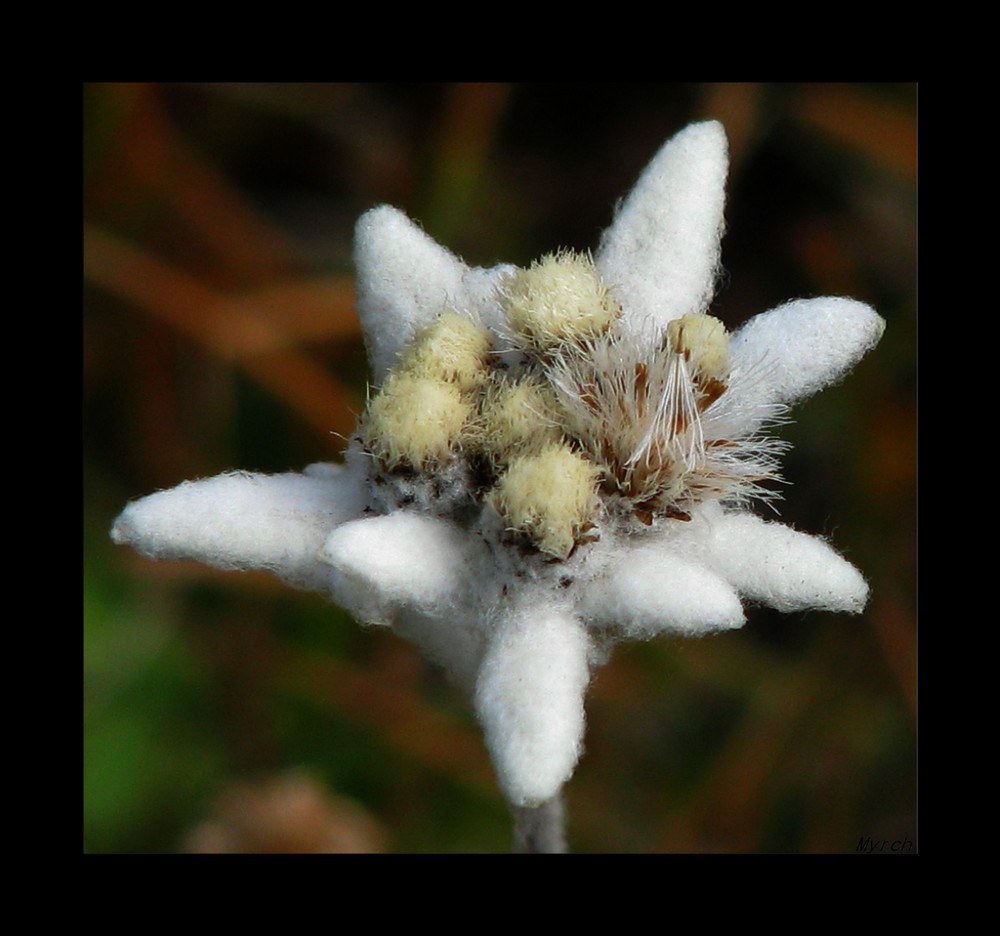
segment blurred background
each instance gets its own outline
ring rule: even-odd
[[[366,364],[353,306],[352,229],[358,214],[380,202],[396,204],[471,264],[526,263],[557,247],[594,248],[615,204],[665,139],[692,120],[723,120],[732,143],[723,280],[712,311],[731,327],[790,298],[834,293],[870,302],[888,321],[885,337],[845,382],[800,405],[782,435],[795,445],[786,460],[782,520],[829,539],[870,578],[873,598],[864,615],[782,614],[752,608],[744,630],[701,640],[660,639],[621,647],[592,683],[585,754],[567,790],[570,848],[576,852],[854,852],[861,838],[916,842],[915,407],[916,349],[916,87],[909,84],[97,84],[84,87],[84,849],[89,852],[505,852],[512,828],[469,708],[434,669],[390,632],[363,628],[315,595],[292,591],[264,575],[218,572],[188,563],[152,563],[108,540],[109,524],[129,499],[235,467],[274,473],[337,457],[365,398]]]

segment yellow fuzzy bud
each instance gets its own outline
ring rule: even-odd
[[[489,384],[483,397],[480,414],[472,430],[472,444],[498,462],[504,463],[517,454],[538,450],[562,440],[562,431],[559,424],[559,410],[555,395],[547,383],[535,376],[517,382],[497,381]]]
[[[419,467],[446,462],[456,447],[464,426],[473,413],[473,407],[455,384],[405,372],[393,372],[368,407],[365,430],[366,442],[371,451],[391,468],[401,464]]]
[[[463,390],[471,390],[485,380],[488,374],[487,364],[491,346],[491,338],[488,330],[470,319],[451,310],[446,310],[431,324],[422,330],[406,350],[394,370],[416,376],[452,382]]]
[[[670,349],[686,358],[695,374],[703,380],[726,381],[730,373],[728,335],[722,322],[715,317],[699,314],[687,314],[667,324],[667,341]]]
[[[518,456],[512,459],[508,469],[489,496],[490,501],[509,529],[525,533],[540,551],[562,559],[567,558],[584,526],[593,518],[598,506],[596,492],[600,471],[594,464],[564,445],[550,445],[538,453]]]
[[[567,251],[544,256],[525,270],[520,270],[508,279],[500,294],[510,329],[530,346],[544,351],[563,342],[593,337],[606,331],[620,314],[620,307],[608,291],[589,256]]]

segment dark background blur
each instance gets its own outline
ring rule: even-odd
[[[594,248],[615,204],[665,139],[694,119],[719,118],[728,130],[732,157],[722,282],[713,311],[731,327],[791,297],[835,294],[870,302],[888,321],[885,337],[845,382],[798,406],[783,436],[792,442],[781,519],[831,540],[871,580],[872,600],[864,615],[783,615],[752,608],[744,630],[703,640],[660,640],[623,646],[594,680],[588,701],[587,751],[567,789],[570,847],[577,852],[853,852],[862,837],[916,843],[915,406],[916,338],[916,89],[914,85],[624,84],[94,84],[84,88],[84,849],[91,852],[296,851],[489,852],[510,849],[510,822],[468,706],[409,646],[387,631],[362,628],[317,596],[288,590],[264,575],[216,572],[193,564],[154,564],[108,541],[110,522],[130,498],[235,467],[277,472],[336,458],[363,402],[367,373],[353,303],[351,236],[356,216],[377,203],[393,202],[473,265],[529,261],[557,247]]]

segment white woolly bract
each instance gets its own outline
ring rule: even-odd
[[[428,236],[400,211],[385,204],[364,214],[356,224],[354,257],[357,270],[358,310],[366,340],[369,358],[376,381],[381,381],[402,350],[420,330],[433,322],[444,308],[461,299],[464,263]]]
[[[844,376],[880,339],[885,327],[885,321],[867,305],[847,298],[825,297],[792,301],[751,319],[732,336],[730,349],[734,365],[754,370],[758,378],[744,389],[748,403],[760,402],[790,404],[811,395]]]
[[[584,626],[573,616],[543,600],[521,604],[496,624],[483,658],[475,691],[475,706],[501,786],[509,802],[517,806],[536,806],[554,797],[572,773],[581,752],[584,724],[583,696],[589,680],[590,641]]]
[[[719,266],[728,155],[726,135],[720,123],[709,121],[690,125],[666,142],[645,169],[603,236],[594,264],[621,304],[625,323],[656,322],[659,329],[678,316],[707,309],[713,294],[715,277]]]
[[[477,310],[479,321],[495,331],[502,317],[495,293],[498,282],[515,268],[508,263],[489,269],[470,267],[447,249],[438,244],[402,212],[390,205],[380,205],[361,216],[356,224],[354,258],[357,271],[357,305],[374,380],[381,383],[402,352],[420,331],[433,323],[445,308],[462,311]]]
[[[436,613],[457,600],[457,594],[469,570],[470,553],[465,539],[457,528],[443,521],[420,514],[398,512],[390,515],[365,518],[341,525],[328,535],[316,557],[332,569],[331,588],[338,602],[366,623],[389,624],[405,609]]]
[[[611,629],[632,638],[646,638],[665,632],[694,636],[742,626],[745,619],[737,590],[721,576],[705,567],[699,560],[656,546],[630,550],[620,561],[609,566],[582,596],[579,609],[585,620],[603,628]]]
[[[815,608],[841,612],[859,613],[867,603],[869,588],[860,572],[820,538],[802,533],[782,524],[768,523],[753,515],[735,512],[720,516],[716,521],[703,527],[700,540],[692,546],[698,559],[727,581],[745,597],[784,612],[798,611]]]
[[[290,473],[268,476],[241,471],[192,482],[144,498],[129,505],[115,521],[110,534],[116,543],[127,543],[148,556],[160,559],[193,559],[222,569],[256,569],[269,571],[290,584],[305,588],[328,591],[329,573],[316,556],[330,530],[360,514],[364,506],[361,480],[355,463],[350,466],[313,466],[303,474]]]

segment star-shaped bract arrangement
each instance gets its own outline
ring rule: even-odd
[[[115,522],[112,536],[154,558],[191,558],[225,569],[266,569],[294,586],[322,591],[365,623],[390,626],[445,669],[471,695],[501,787],[519,811],[553,804],[581,755],[587,682],[615,641],[668,633],[695,636],[743,625],[743,600],[787,611],[815,608],[858,613],[868,600],[864,577],[823,541],[750,513],[753,501],[768,498],[783,445],[767,435],[790,405],[842,377],[880,338],[885,323],[868,306],[842,297],[793,301],[753,319],[732,335],[707,312],[719,263],[728,149],[721,124],[692,124],[664,145],[624,202],[594,256],[560,251],[527,267],[470,268],[390,206],[375,207],[359,220],[356,233],[358,302],[375,388],[341,465],[319,464],[275,477],[234,471],[132,502]]]

